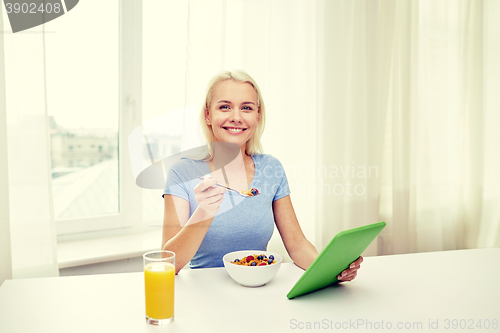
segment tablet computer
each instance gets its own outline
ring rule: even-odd
[[[377,236],[386,225],[386,222],[379,222],[343,231],[337,234],[317,257],[292,288],[287,295],[289,299],[324,288],[338,281],[337,276],[362,254],[363,252]]]

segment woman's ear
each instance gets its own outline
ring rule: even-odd
[[[211,126],[211,124],[209,116],[209,112],[207,108],[205,108],[205,120],[207,125],[210,126]]]

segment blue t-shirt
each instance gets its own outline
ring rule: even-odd
[[[197,252],[188,265],[192,268],[198,268],[219,267],[223,266],[222,256],[230,252],[244,250],[250,250],[265,251],[274,230],[274,217],[272,207],[272,202],[291,194],[283,167],[277,159],[270,155],[263,154],[252,156],[255,167],[255,174],[249,188],[256,188],[260,194],[255,197],[243,197],[230,191],[226,191],[218,213],[214,218]],[[197,178],[211,173],[205,161],[183,158],[172,166],[168,173],[164,194],[168,194],[180,197],[188,201],[190,205],[190,218],[198,206],[194,193],[194,188],[202,181]]]

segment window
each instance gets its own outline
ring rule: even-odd
[[[136,186],[133,163],[137,162],[142,167],[203,142],[194,137],[183,138],[184,118],[197,119],[195,107],[185,108],[185,59],[188,3],[153,0],[145,2],[105,1],[90,0],[82,3],[66,17],[46,23],[46,31],[58,32],[46,36],[47,81],[47,99],[51,128],[52,180],[57,231],[60,240],[69,234],[98,231],[127,227],[161,226],[163,214],[162,184],[156,189],[142,189]],[[142,151],[131,164],[128,138],[138,128],[142,130],[141,136],[148,137]],[[89,24],[88,17],[99,24]],[[95,12],[98,7],[103,11]]]
[[[47,108],[50,119],[53,203],[58,237],[70,234],[128,227],[141,227],[140,215],[142,210],[141,191],[135,184],[130,168],[130,162],[126,150],[127,135],[134,126],[140,125],[140,106],[134,105],[129,101],[140,101],[141,95],[140,86],[133,84],[140,70],[132,69],[123,63],[140,62],[140,56],[135,53],[140,40],[140,11],[135,8],[138,4],[134,2],[88,0],[80,3],[70,14],[45,24],[46,35],[45,48],[47,91]],[[133,31],[127,27],[134,26]]]

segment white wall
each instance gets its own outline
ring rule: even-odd
[[[71,267],[58,270],[60,276],[88,275],[95,274],[107,274],[118,273],[139,272],[143,271],[143,257],[135,257],[137,258],[132,258],[100,263]]]
[[[143,260],[142,256],[140,257],[135,257],[131,258],[99,263],[65,268],[59,270],[59,275],[63,276],[88,275],[101,274],[128,273],[133,272],[143,272]],[[189,270],[190,268],[187,264],[182,270]]]
[[[1,106],[3,101],[3,95],[0,99],[0,110],[2,110],[0,114],[0,286],[4,280],[12,278],[11,256],[10,233],[9,213],[8,180],[7,157],[7,141],[5,128],[6,128],[5,108]],[[1,86],[0,91],[2,91]]]
[[[7,150],[6,117],[5,85],[4,66],[4,59],[3,48],[0,48],[0,286],[4,280],[12,278],[11,259],[10,232],[9,216],[8,177]],[[4,34],[0,34],[0,46],[3,46],[3,38]],[[0,26],[3,26],[1,15],[1,10],[0,13]]]

